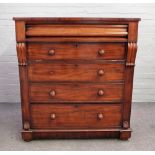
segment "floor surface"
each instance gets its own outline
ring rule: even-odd
[[[14,103],[0,103],[0,150],[36,150],[51,150],[59,151],[82,151],[113,150],[155,150],[155,103],[133,103],[132,109],[131,126],[133,130],[131,139],[127,141],[123,141],[115,139],[103,139],[97,140],[99,139],[88,140],[90,139],[84,140],[37,140],[29,142],[24,142],[21,138],[20,134],[21,124],[21,119],[20,104]]]

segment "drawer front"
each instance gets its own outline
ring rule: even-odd
[[[28,56],[29,60],[62,60],[71,59],[75,60],[79,59],[88,60],[105,60],[112,59],[117,60],[115,59],[121,60],[125,59],[125,43],[37,43],[28,43]]]
[[[36,83],[34,84],[30,84],[30,98],[31,102],[42,102],[61,101],[107,101],[105,102],[112,101],[122,101],[123,97],[123,94],[124,84],[119,83],[115,84],[104,84],[94,83],[96,84],[89,83],[85,83],[81,84],[77,83],[73,84],[74,83],[55,83],[51,84],[47,83],[47,84]]]
[[[118,24],[107,25],[109,24],[105,25],[69,25],[49,25],[45,24],[39,25],[40,24],[36,25],[27,25],[26,30],[26,36],[114,36],[125,37],[128,35],[127,26],[128,25],[116,25]]]
[[[122,109],[121,105],[108,105],[98,104],[94,105],[80,104],[31,104],[31,128],[40,129],[88,129],[92,128],[92,129],[96,128],[97,129],[113,127],[117,127],[121,126],[121,120],[122,122],[121,113]]]
[[[44,81],[87,81],[94,82],[92,81],[101,82],[107,81],[105,82],[116,81],[122,81],[124,78],[124,69],[125,71],[124,63],[100,63],[96,64],[90,63],[80,63],[72,62],[74,63],[60,62],[56,62],[54,63],[33,63],[29,65],[28,74],[30,82],[31,81],[37,81],[35,82]]]

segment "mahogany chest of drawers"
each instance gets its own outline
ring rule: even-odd
[[[21,93],[22,120],[23,124],[22,137],[25,141],[29,141],[33,139],[52,138],[119,138],[126,141],[131,136],[130,119],[132,95],[133,79],[135,60],[137,49],[137,35],[139,18],[14,18],[16,27],[17,54],[18,58]]]

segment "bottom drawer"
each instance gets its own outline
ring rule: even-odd
[[[31,128],[34,129],[91,129],[97,129],[113,127],[120,127],[122,118],[121,117],[122,106],[118,104],[112,105],[114,104],[108,105],[98,104],[92,105],[94,104],[31,104]]]

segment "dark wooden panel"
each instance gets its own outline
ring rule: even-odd
[[[96,138],[98,139],[109,138],[107,139],[112,138],[119,138],[120,136],[120,132],[118,131],[108,129],[106,130],[102,129],[98,130],[92,129],[94,130],[90,130],[86,129],[88,130],[75,130],[77,131],[71,130],[49,130],[51,131],[43,130],[35,130],[32,135],[33,135],[33,139],[63,139],[92,139]],[[26,132],[21,133],[23,134],[23,138],[26,142],[27,141],[26,136],[25,138]],[[29,141],[32,139],[28,140],[30,139],[27,140]]]
[[[41,44],[35,43],[29,43],[28,46],[28,56],[29,60],[53,60],[64,59],[62,60],[69,59],[80,59],[93,60],[100,59],[98,60],[113,59],[118,59],[120,60],[125,58],[125,43],[59,43],[39,43]],[[104,50],[103,54],[99,52],[102,50]],[[52,53],[51,51],[53,51],[53,55]]]
[[[32,120],[31,123],[31,127],[37,129],[85,129],[98,129],[110,127],[119,127],[121,124],[121,113],[122,109],[121,105],[103,105],[99,104],[93,105],[71,104],[47,104],[49,105],[43,104],[31,104],[31,116]]]
[[[124,98],[123,97],[124,84],[118,84],[120,83],[114,84],[103,84],[95,83],[97,84],[87,83],[81,83],[83,84],[77,83],[57,83],[49,84],[51,83],[46,84],[44,83],[40,83],[34,84],[34,83],[30,85],[30,99],[32,102],[35,101],[39,102],[54,101],[120,101]]]
[[[27,131],[23,130],[22,132],[22,136],[23,140],[27,141],[31,141],[33,139],[59,139],[57,138],[63,139],[76,139],[74,138],[80,139],[84,139],[98,138],[96,139],[103,138],[119,138],[122,140],[128,140],[131,136],[131,134],[132,130],[130,129],[123,130],[120,128],[108,128],[104,129],[49,129],[51,130],[43,129],[35,129]]]
[[[38,82],[41,81],[72,81],[84,81],[88,82],[88,81],[92,82],[96,81],[98,82],[123,81],[124,79],[124,71],[125,67],[124,63],[103,63],[95,64],[91,63],[87,64],[75,63],[59,62],[55,62],[53,63],[33,63],[29,65],[28,76],[29,76],[29,80],[32,81]]]

